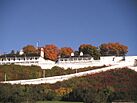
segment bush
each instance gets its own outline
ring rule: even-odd
[[[61,82],[59,82],[54,84],[50,84],[30,85],[18,85],[4,84],[0,84],[0,102],[8,103],[19,103],[23,101],[28,101],[34,103],[35,101],[54,100],[61,100],[59,99],[66,101],[83,101],[86,103],[103,103],[115,101],[137,101],[137,82],[135,82],[137,79],[137,73],[134,71],[127,68],[122,68],[124,69],[117,69],[95,74],[85,76],[81,77],[77,77]]]
[[[42,77],[42,69],[40,67],[36,66],[24,66],[16,65],[10,64],[12,65],[0,65],[0,81],[4,81],[5,74],[6,74],[7,80],[16,80],[23,79],[21,80],[26,79],[33,79]]]

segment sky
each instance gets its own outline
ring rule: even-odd
[[[9,52],[12,50],[19,50],[28,44],[32,45],[36,45],[36,42],[39,41],[39,46],[43,46],[49,44],[54,44],[60,48],[63,47],[71,47],[76,51],[81,44],[90,44],[94,46],[98,46],[103,43],[114,42],[118,42],[129,47],[128,51],[129,51],[127,55],[137,55],[137,0],[0,0],[0,54]]]

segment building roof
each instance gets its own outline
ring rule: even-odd
[[[32,54],[25,54],[21,55],[17,54],[4,54],[0,56],[0,58],[8,58],[21,57],[39,57],[41,55],[37,53],[33,54],[35,53],[30,53]]]
[[[93,57],[88,54],[84,54],[83,56],[78,55],[80,56],[73,55],[75,56],[65,57],[60,57],[63,58],[78,58],[89,57]]]

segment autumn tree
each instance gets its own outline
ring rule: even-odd
[[[119,43],[103,43],[105,44],[101,44],[100,47],[100,52],[102,56],[122,56],[126,55],[128,51],[128,47]]]
[[[87,54],[91,56],[95,59],[99,59],[100,58],[100,54],[98,48],[89,44],[82,44],[81,46],[80,44],[79,51],[79,52],[83,52],[83,54]]]
[[[36,53],[38,52],[37,48],[36,48],[32,45],[28,45],[24,47],[23,48],[23,52],[27,54],[31,54]]]
[[[45,45],[44,48],[45,59],[49,59],[55,61],[56,61],[59,55],[59,49],[56,45],[52,44],[48,45]]]
[[[64,47],[60,49],[60,53],[61,57],[70,57],[72,52],[73,52],[73,49],[69,47]]]

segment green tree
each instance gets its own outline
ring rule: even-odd
[[[100,53],[97,47],[93,46],[89,44],[82,44],[81,46],[80,44],[79,51],[79,52],[83,52],[83,54],[87,54],[93,57],[93,58],[97,60],[98,59],[100,59]]]
[[[79,56],[79,51],[74,51],[74,55],[77,56]]]

